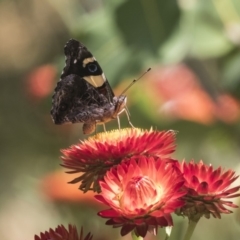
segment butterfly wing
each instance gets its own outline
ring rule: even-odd
[[[112,102],[114,94],[101,68],[99,64],[92,54],[83,44],[76,40],[72,39],[67,42],[64,48],[64,52],[66,57],[66,65],[61,76],[61,79],[71,74],[75,74],[81,77],[95,88],[100,93],[106,96],[109,100],[109,102]]]
[[[52,107],[51,112],[52,118],[55,124],[61,124],[69,122],[73,123],[78,122],[86,122],[88,117],[81,115],[84,115],[92,109],[97,108],[101,108],[104,104],[113,102],[114,94],[99,64],[93,56],[84,45],[76,40],[72,39],[65,44],[64,51],[66,59],[66,65],[64,68],[52,98]],[[91,116],[91,113],[87,114]]]
[[[90,114],[85,114],[92,109],[105,105],[107,102],[107,98],[103,95],[98,93],[98,91],[82,78],[74,74],[72,74],[65,77],[60,81],[59,81],[55,90],[55,94],[53,96],[53,106],[51,112],[52,118],[55,124],[61,124],[71,122],[69,123],[84,122],[91,122]]]
[[[52,107],[51,112],[52,118],[55,124],[72,123],[80,122],[84,123],[83,128],[84,133],[92,133],[96,127],[96,124],[103,124],[118,117],[125,107],[126,101],[126,96],[115,97],[113,92],[99,64],[93,56],[83,44],[71,38],[64,47],[64,51],[66,58],[66,65],[64,68],[59,81],[56,86],[54,94],[52,98]]]

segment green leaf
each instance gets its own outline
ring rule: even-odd
[[[224,63],[222,67],[222,87],[225,89],[227,89],[233,92],[239,97],[240,97],[240,93],[239,95],[240,89],[240,53],[238,52],[236,52],[236,53],[230,56]]]
[[[185,12],[182,16],[180,22],[180,28],[177,28],[167,43],[162,46],[159,51],[161,56],[165,62],[177,62],[181,61],[186,57],[193,57],[202,59],[218,57],[222,56],[226,54],[232,50],[234,46],[229,40],[225,34],[224,30],[219,24],[219,22],[211,21],[200,13],[196,12]]]
[[[130,1],[126,1],[116,9],[115,18],[116,16],[116,23],[119,28],[124,39],[126,44],[133,49],[139,51],[149,51],[152,55],[157,55],[157,51],[160,45],[169,37],[176,25],[179,19],[180,13],[177,4],[175,0],[153,0],[149,1],[141,0],[132,0]]]

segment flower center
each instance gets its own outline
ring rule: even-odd
[[[133,213],[138,209],[143,209],[147,210],[146,207],[148,207],[156,202],[158,194],[157,193],[157,185],[150,179],[146,176],[138,176],[140,177],[135,177],[130,180],[127,184],[125,190],[124,188],[123,194],[120,200],[120,204],[122,208]]]

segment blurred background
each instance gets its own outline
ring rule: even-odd
[[[81,124],[55,126],[50,117],[51,97],[64,65],[63,47],[70,38],[74,38],[84,43],[100,63],[117,96],[135,78],[151,66],[152,70],[133,86],[127,93],[132,124],[139,128],[170,129],[178,130],[177,141],[178,146],[174,157],[180,160],[202,159],[207,163],[212,163],[215,167],[222,166],[226,169],[232,168],[240,174],[240,50],[240,0],[130,0],[69,0],[0,0],[0,77],[1,85],[0,146],[1,176],[0,221],[0,239],[8,240],[19,239],[33,239],[34,235],[58,225],[71,223],[79,226],[84,225],[85,231],[92,231],[95,239],[120,239],[119,229],[104,226],[105,221],[97,217],[96,212],[101,208],[94,201],[91,194],[83,194],[77,190],[78,185],[66,185],[74,176],[65,174],[60,166],[60,149],[64,149],[87,137],[82,135]],[[238,240],[240,235],[240,211],[235,209],[233,214],[225,216],[221,219],[201,220],[194,234],[194,239]],[[172,239],[181,239],[188,221],[177,217],[175,223]],[[121,116],[121,127],[129,127],[125,116]],[[117,123],[113,121],[106,126],[108,130],[117,128]],[[235,204],[240,204],[240,200],[235,200]],[[97,131],[103,131],[100,126]]]

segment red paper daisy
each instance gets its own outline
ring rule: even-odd
[[[185,203],[180,199],[185,193],[181,188],[184,183],[182,176],[171,163],[167,163],[159,158],[141,156],[139,157],[133,157],[128,161],[123,162],[117,166],[109,170],[104,177],[104,180],[100,181],[102,193],[96,196],[97,200],[109,206],[111,208],[97,213],[104,218],[111,218],[105,223],[117,227],[122,227],[121,232],[122,236],[133,230],[137,236],[145,237],[147,231],[152,231],[156,232],[158,227],[171,226],[173,225],[172,219],[170,214]]]
[[[197,221],[203,216],[209,219],[211,215],[216,218],[221,218],[221,213],[225,213],[227,214],[232,212],[225,207],[230,207],[234,208],[239,207],[226,199],[237,197],[240,196],[240,193],[236,193],[240,188],[240,186],[230,188],[231,183],[232,183],[238,178],[232,170],[225,171],[220,167],[214,170],[212,166],[208,166],[203,163],[203,160],[196,164],[193,160],[188,163],[184,161],[178,164],[181,172],[182,172],[185,179],[185,186],[188,192],[184,199],[186,201],[186,205],[182,207],[178,213],[185,215],[192,221]]]
[[[175,151],[175,131],[163,131],[143,130],[135,128],[129,128],[127,129],[117,130],[109,132],[100,133],[83,141],[78,144],[72,146],[68,149],[62,150],[63,156],[62,158],[63,162],[62,166],[72,170],[67,173],[76,173],[81,172],[83,174],[69,183],[73,183],[82,182],[79,188],[85,192],[89,190],[100,191],[98,182],[111,167],[120,163],[124,159],[129,158],[132,156],[151,156],[160,157],[164,160],[168,159],[171,153]]]
[[[68,229],[66,229],[63,225],[59,225],[55,230],[51,229],[48,229],[50,230],[43,233],[42,234],[41,232],[39,236],[35,235],[35,240],[74,240],[92,240],[92,236],[89,232],[84,238],[83,235],[83,230],[81,227],[81,231],[79,236],[76,227],[71,225],[68,226]]]

